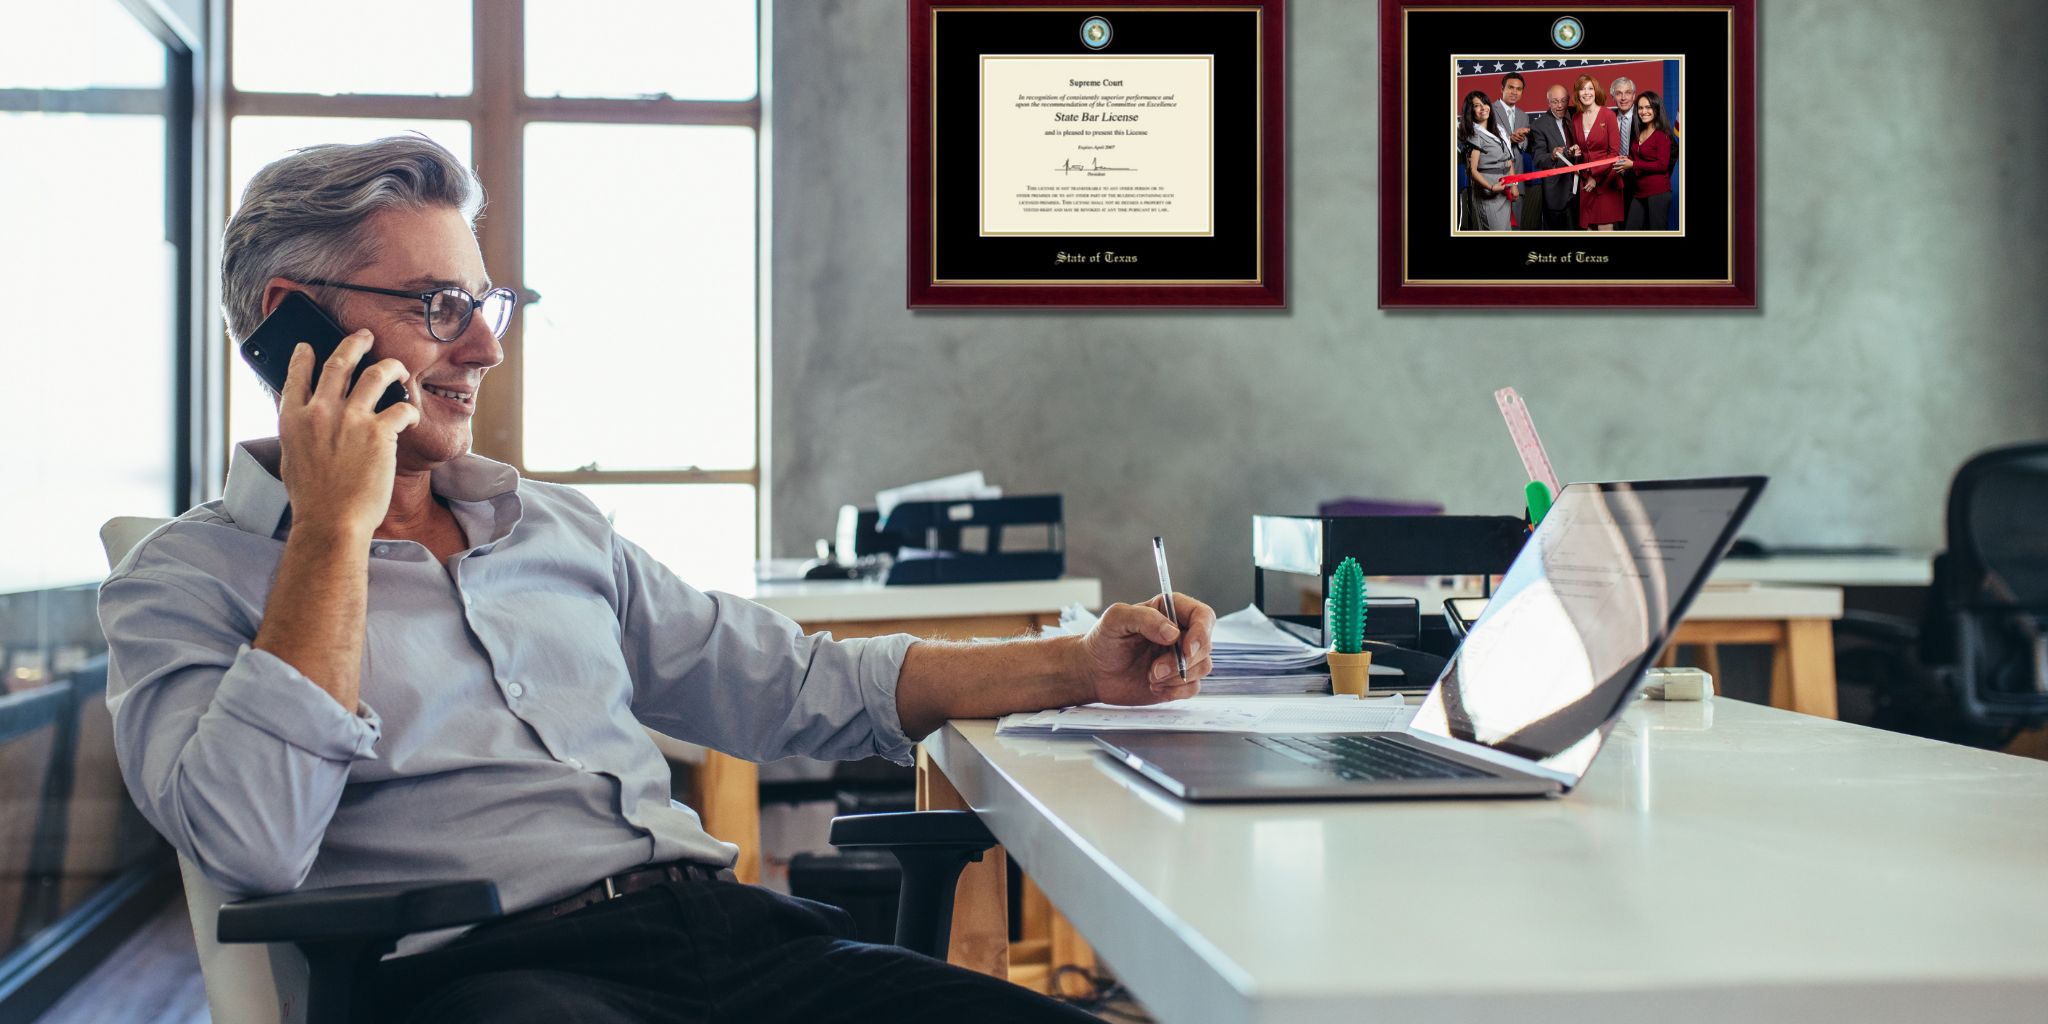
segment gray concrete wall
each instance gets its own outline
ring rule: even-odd
[[[1180,587],[1232,608],[1250,599],[1249,522],[1253,513],[1309,511],[1318,499],[1343,494],[1442,500],[1456,512],[1518,513],[1522,474],[1490,396],[1502,384],[1519,388],[1566,480],[1762,471],[1774,479],[1747,532],[1777,542],[1938,545],[1947,478],[1968,453],[1989,444],[2048,435],[2043,170],[2048,6],[2015,0],[1927,4],[1912,0],[1766,0],[1762,4],[1760,313],[1388,313],[1377,309],[1377,6],[1365,0],[1296,0],[1290,30],[1290,307],[1286,313],[913,313],[904,309],[904,5],[898,0],[779,0],[773,10],[773,538],[778,553],[806,553],[842,501],[869,501],[876,488],[976,467],[1016,492],[1061,491],[1067,499],[1071,572],[1103,577],[1109,599],[1142,599],[1153,586],[1146,539],[1168,536]]]

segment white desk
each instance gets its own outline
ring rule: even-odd
[[[1092,578],[1063,578],[1053,580],[890,587],[875,581],[820,581],[768,582],[730,588],[727,592],[753,600],[807,625],[821,623],[953,619],[993,616],[1041,615],[1049,612],[1056,623],[1059,609],[1076,602],[1093,610],[1101,605],[1100,581]]]
[[[1705,704],[1640,703],[1625,716],[1579,790],[1557,800],[1191,805],[1178,802],[1075,740],[995,738],[993,722],[953,722],[926,744],[931,760],[1160,1022],[1458,1021],[1617,1022],[2040,1020],[2048,996],[2048,764],[1724,700]],[[963,888],[962,906],[984,905]]]
[[[1812,584],[1845,587],[1925,587],[1932,583],[1932,553],[1916,552],[1887,555],[1828,555],[1776,556],[1758,559],[1725,559],[1716,566],[1711,578],[1718,581],[1750,581],[1764,583]]]

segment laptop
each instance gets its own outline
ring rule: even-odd
[[[1727,551],[1766,482],[1762,476],[1707,479],[1569,484],[1533,534],[1404,731],[1340,734],[1147,733],[1098,735],[1094,740],[1120,762],[1177,796],[1190,801],[1558,796],[1576,786],[1717,562]]]

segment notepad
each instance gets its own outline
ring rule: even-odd
[[[998,721],[998,735],[1081,735],[1113,731],[1179,731],[1272,733],[1396,731],[1405,728],[1415,711],[1398,696],[1362,699],[1348,696],[1313,697],[1196,697],[1144,707],[1124,707],[1100,704],[1009,715]]]

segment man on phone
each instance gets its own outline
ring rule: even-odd
[[[1089,635],[971,646],[895,636],[836,642],[746,600],[696,590],[613,530],[597,507],[573,488],[522,479],[510,467],[470,454],[472,413],[512,309],[491,283],[472,231],[482,192],[470,171],[433,142],[405,137],[302,149],[257,173],[223,239],[223,297],[230,333],[243,339],[291,292],[306,292],[349,331],[314,383],[310,351],[296,350],[279,398],[279,437],[238,447],[223,498],[197,507],[140,543],[101,589],[117,750],[128,787],[149,820],[218,884],[238,895],[357,883],[478,877],[496,880],[509,915],[441,946],[417,936],[378,969],[379,1019],[430,1021],[641,1021],[821,1019],[872,1012],[896,1020],[1092,1020],[1025,990],[897,949],[852,942],[843,912],[729,881],[737,848],[705,833],[695,812],[669,799],[669,771],[642,726],[760,761],[784,756],[909,758],[912,743],[948,720],[1098,701],[1142,705],[1191,695],[1210,669],[1211,608],[1180,595],[1177,623],[1149,605],[1113,605]],[[377,412],[377,398],[393,382],[409,384],[411,399]],[[621,388],[647,386],[621,368]]]

